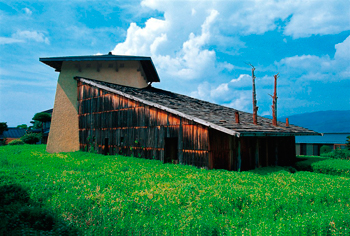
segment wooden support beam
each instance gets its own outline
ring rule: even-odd
[[[183,161],[183,121],[181,120],[183,120],[180,116],[180,122],[178,134],[178,154],[179,164],[184,164]]]
[[[266,144],[266,166],[270,165],[269,164],[269,159],[268,154],[269,156],[268,147],[269,140],[267,137],[266,141],[265,146]]]
[[[233,141],[234,137],[233,136],[229,136],[229,161],[228,165],[229,163],[228,170],[232,171],[230,170],[232,170],[232,166],[234,154],[233,149],[234,151],[233,147],[233,143],[234,139]]]
[[[256,139],[255,155],[255,168],[258,168],[259,166],[259,139]]]
[[[240,172],[241,170],[241,139],[237,139],[238,143],[237,148],[237,171]]]

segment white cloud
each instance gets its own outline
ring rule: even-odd
[[[129,28],[127,31],[127,36],[125,42],[118,44],[112,51],[113,54],[133,55],[137,55],[150,56],[151,52],[156,52],[158,47],[162,42],[166,41],[167,36],[166,33],[168,29],[168,24],[165,20],[161,20],[153,18],[147,20],[144,28],[139,27],[135,23],[131,23]]]
[[[177,92],[186,93],[198,98],[249,111],[251,106],[251,75],[248,74],[249,68],[243,68],[228,61],[224,61],[227,55],[239,55],[241,49],[246,47],[243,35],[261,34],[278,29],[285,44],[292,42],[292,38],[300,38],[318,35],[336,34],[350,29],[349,19],[350,11],[346,0],[332,1],[314,1],[292,0],[280,1],[276,0],[228,1],[183,1],[143,0],[140,6],[164,13],[162,19],[151,18],[147,20],[145,26],[141,27],[134,23],[130,24],[125,41],[117,44],[113,51],[114,54],[144,55],[152,57],[162,81],[161,87],[165,84],[172,89],[182,87]],[[281,98],[290,94],[298,97],[300,93],[313,95],[314,91],[309,83],[332,81],[349,78],[350,73],[349,52],[350,38],[348,37],[345,41],[336,45],[336,55],[313,55],[303,54],[291,56],[281,59],[270,65],[258,65],[257,71],[261,71],[257,79],[258,103],[267,103],[259,108],[259,113],[266,114],[270,111],[270,97],[266,94],[273,93],[273,74],[279,72],[281,78],[278,83],[282,93]],[[305,102],[305,107],[313,104],[306,99],[299,99]],[[177,86],[189,84],[190,79],[190,86]]]
[[[350,71],[350,35],[344,41],[335,45],[336,51],[333,58],[328,55],[323,56],[309,55],[305,55],[289,57],[283,59],[275,63],[280,70],[282,74],[287,74],[289,73],[295,75],[295,79],[311,80],[315,80],[322,81],[326,80],[331,81],[329,80],[349,79]],[[334,76],[335,73],[338,76]]]
[[[23,8],[23,10],[27,16],[31,16],[32,15],[32,11],[28,8]]]
[[[172,42],[177,39],[171,38],[169,40],[170,26],[175,23],[167,19],[162,20],[151,18],[147,21],[144,28],[139,27],[134,23],[131,24],[127,32],[127,36],[125,42],[117,44],[112,53],[115,54],[138,55],[144,55],[151,56],[157,65],[160,74],[180,77],[183,79],[192,79],[197,78],[210,68],[215,68],[215,52],[204,48],[208,43],[211,36],[210,29],[218,14],[217,10],[211,10],[201,27],[201,34],[197,35],[192,32],[188,34],[188,39],[183,43],[181,48],[176,52],[174,56],[170,56],[177,49],[171,46]],[[163,53],[159,48],[166,43],[169,48]],[[229,64],[225,64],[227,68],[230,68]],[[154,2],[150,2],[152,5]]]
[[[216,103],[222,104],[226,106],[245,111],[249,111],[251,104],[251,91],[252,83],[251,76],[244,74],[240,74],[237,79],[233,79],[227,83],[222,83],[216,86],[212,85],[207,82],[202,83],[198,85],[197,90],[191,93],[191,96],[201,99]],[[267,78],[257,78],[256,81],[258,83],[266,83],[263,81]]]
[[[0,37],[0,45],[3,44],[23,43],[27,41],[33,41],[41,43],[50,44],[50,42],[48,38],[42,33],[35,31],[30,31],[24,30],[26,31],[18,31],[11,36],[13,37]]]
[[[41,43],[50,44],[50,42],[48,38],[42,33],[35,31],[31,31],[26,30],[22,31],[18,31],[11,37],[22,40],[30,40],[35,41]]]
[[[232,71],[234,66],[226,61],[217,62],[217,51],[233,55],[239,54],[239,49],[245,47],[245,43],[240,40],[236,35],[247,34],[261,34],[279,28],[284,34],[295,38],[302,37],[307,37],[314,34],[330,34],[337,33],[350,28],[344,13],[349,12],[346,6],[347,2],[342,0],[335,3],[331,1],[327,2],[294,0],[279,1],[275,0],[229,1],[185,1],[143,0],[140,5],[144,8],[149,8],[164,13],[164,19],[149,18],[146,22],[144,27],[140,27],[135,23],[131,23],[128,29],[125,41],[116,45],[112,52],[114,54],[143,55],[152,57],[163,80],[174,76],[178,79],[197,79],[204,75],[207,78],[218,78],[218,74],[224,70]],[[321,63],[316,67],[328,68],[332,65],[327,65],[327,58],[316,58],[309,55],[288,58],[284,61],[280,61],[279,65],[287,65],[292,68],[294,64],[306,68],[310,63],[314,64]]]
[[[22,39],[20,39],[5,37],[0,37],[0,45],[9,44],[17,43],[21,43],[26,42]]]
[[[339,0],[337,1],[296,1],[292,11],[290,13],[292,16],[290,20],[286,26],[284,33],[287,35],[291,35],[295,38],[303,37],[307,37],[313,35],[320,35],[335,34],[350,29],[349,18],[350,13],[349,2],[346,0]]]
[[[349,61],[350,59],[350,36],[349,36],[341,43],[339,43],[335,45],[336,52],[334,57],[336,58],[334,59],[340,59],[338,60],[344,59]]]

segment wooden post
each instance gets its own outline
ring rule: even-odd
[[[259,139],[256,139],[256,143],[255,154],[255,168],[258,168],[259,166]]]
[[[240,172],[241,170],[241,139],[239,138],[236,140],[238,141],[237,150],[238,154],[237,152],[237,171]]]
[[[271,96],[273,100],[272,111],[273,120],[272,122],[274,126],[277,126],[277,82],[278,74],[274,75],[274,94],[273,96],[269,95]]]
[[[269,157],[268,146],[269,140],[270,139],[266,138],[266,166],[269,166]]]
[[[229,165],[228,170],[230,170],[231,172],[232,169],[233,155],[234,157],[233,152],[233,136],[230,135],[229,138]]]
[[[183,161],[183,124],[181,116],[180,118],[180,122],[178,134],[178,154],[179,164],[184,164]]]
[[[249,64],[252,68],[252,89],[253,105],[253,122],[256,126],[257,124],[257,112],[258,110],[256,96],[255,82],[255,78],[256,78],[254,73],[255,69],[253,65]]]

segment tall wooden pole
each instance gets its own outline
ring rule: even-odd
[[[274,126],[277,126],[277,82],[278,74],[277,74],[275,75],[274,76],[274,94],[275,95],[271,96],[273,100],[272,111],[273,120],[272,122]]]
[[[252,88],[253,104],[253,122],[256,126],[257,124],[257,112],[258,110],[256,96],[255,82],[255,78],[256,78],[254,73],[255,69],[253,65],[250,64],[250,65],[252,68],[252,84],[253,84]]]

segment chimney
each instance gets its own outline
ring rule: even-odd
[[[289,118],[286,118],[286,127],[289,127]]]
[[[240,120],[239,122],[239,112],[237,111],[235,111],[235,123],[239,124]]]

